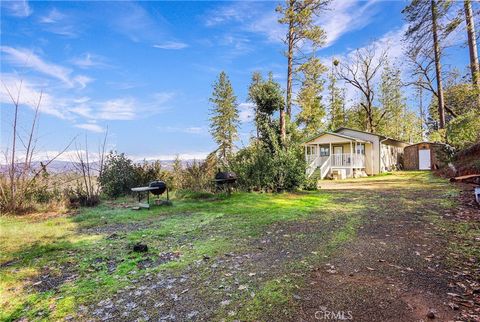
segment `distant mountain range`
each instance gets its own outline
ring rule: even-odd
[[[70,161],[61,161],[53,160],[47,167],[47,171],[50,173],[56,173],[71,172],[76,170],[76,164]],[[171,170],[173,167],[174,160],[159,160],[161,164],[163,169]],[[33,168],[38,169],[41,167],[41,161],[32,162]],[[9,166],[2,164],[4,165],[0,165],[0,173],[6,172]],[[194,161],[193,159],[189,160],[181,160],[183,166],[187,164]],[[91,162],[92,167],[95,167],[99,164],[96,162]],[[157,160],[147,160],[147,162],[153,162]],[[134,163],[140,163],[144,161],[137,161]],[[43,164],[47,163],[44,160]],[[198,161],[203,161],[201,160],[195,160]]]

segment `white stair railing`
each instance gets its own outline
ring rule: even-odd
[[[333,167],[345,167],[364,168],[365,166],[365,157],[364,155],[354,154],[345,153],[341,154],[332,154],[331,165]]]
[[[307,166],[306,173],[307,178],[310,178],[315,171],[318,165],[318,161],[320,157],[321,156],[316,156],[311,163]]]
[[[320,167],[320,179],[324,179],[328,173],[330,169],[331,161],[331,156],[327,156],[329,157],[323,163]]]

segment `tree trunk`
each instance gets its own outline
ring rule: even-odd
[[[290,17],[288,36],[288,50],[287,57],[288,61],[287,80],[287,92],[286,103],[287,115],[291,118],[291,112],[292,90],[292,83],[293,65],[294,33],[293,22]],[[294,0],[290,0],[290,7],[293,7]]]
[[[445,118],[444,97],[442,81],[441,67],[440,58],[440,49],[437,31],[437,5],[435,0],[431,0],[432,24],[432,30],[434,46],[434,55],[436,75],[438,96],[438,102],[439,124],[439,128],[444,130],[445,126]]]
[[[286,130],[285,109],[282,107],[280,110],[280,129],[282,142],[285,142],[286,136]]]
[[[464,2],[465,16],[467,28],[468,41],[470,58],[470,65],[472,77],[472,82],[475,88],[478,91],[477,96],[477,100],[480,109],[480,70],[479,65],[477,48],[475,27],[473,17],[471,2],[470,0],[465,0]]]

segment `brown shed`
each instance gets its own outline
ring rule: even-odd
[[[405,170],[429,170],[436,169],[440,168],[444,166],[445,160],[444,144],[440,143],[423,142],[411,145],[404,148],[404,166]]]

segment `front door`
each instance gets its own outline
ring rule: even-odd
[[[430,170],[431,168],[430,150],[423,149],[418,151],[419,153],[419,170]]]
[[[333,153],[334,155],[332,161],[332,166],[336,166],[339,167],[344,166],[343,153],[343,147],[341,146],[334,146],[333,149]]]
[[[343,154],[343,147],[341,146],[335,146],[334,149],[334,154]]]

